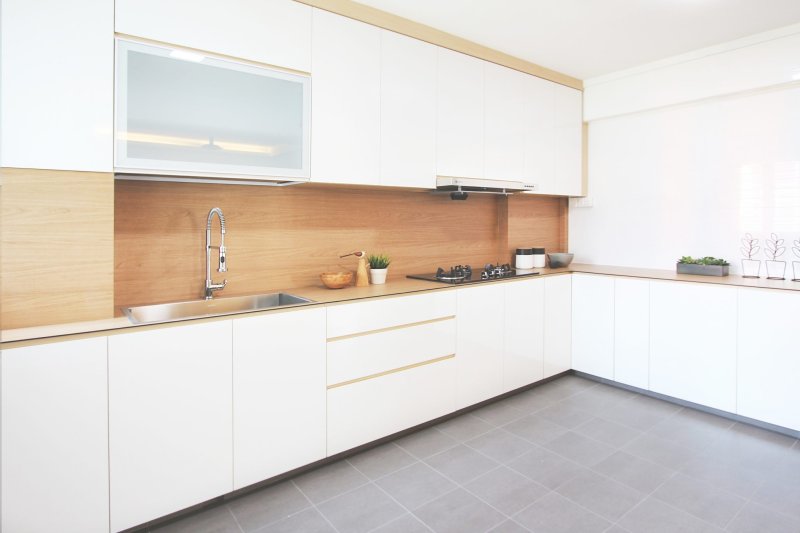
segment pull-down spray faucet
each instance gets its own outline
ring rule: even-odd
[[[224,289],[227,283],[227,278],[220,284],[215,284],[211,278],[211,261],[210,252],[213,247],[219,250],[219,255],[218,272],[223,273],[227,271],[226,250],[224,241],[226,232],[225,219],[222,210],[218,207],[214,207],[208,213],[206,229],[206,269],[205,292],[205,299],[209,300],[213,298],[213,291]],[[219,217],[221,234],[219,246],[211,246],[211,239],[212,221],[215,214]]]

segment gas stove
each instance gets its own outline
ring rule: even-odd
[[[460,284],[484,282],[505,279],[517,278],[541,274],[540,272],[531,270],[527,271],[513,269],[509,264],[499,265],[487,264],[480,270],[474,271],[470,265],[456,265],[448,269],[438,268],[436,273],[408,275],[408,278],[452,284]]]

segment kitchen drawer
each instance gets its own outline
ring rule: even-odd
[[[456,315],[456,296],[455,291],[442,290],[431,293],[409,296],[394,297],[327,307],[327,335],[328,339],[392,327]]]
[[[455,361],[451,358],[328,390],[328,429],[327,450],[329,456],[378,439],[452,412],[455,408]]]
[[[332,385],[408,366],[455,353],[455,319],[449,318],[438,321],[379,332],[329,341],[327,345],[327,384]]]

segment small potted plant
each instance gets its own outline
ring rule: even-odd
[[[744,238],[741,241],[743,246],[740,249],[745,259],[742,259],[742,275],[746,278],[760,278],[760,267],[761,261],[753,258],[758,254],[760,248],[758,244],[758,239],[753,238],[752,234],[746,233]]]
[[[800,261],[793,261],[793,277],[792,281],[800,281]],[[800,239],[793,241],[792,250],[795,256],[800,259]]]
[[[385,254],[370,254],[367,259],[370,266],[370,279],[372,284],[383,284],[385,283],[388,270],[391,260],[389,256]]]
[[[689,256],[682,256],[677,264],[677,273],[682,274],[688,274],[712,276],[727,276],[729,273],[729,263],[723,259],[711,257],[705,257],[696,259]]]
[[[772,233],[766,241],[766,245],[765,254],[769,259],[765,261],[767,272],[767,279],[780,280],[785,280],[785,272],[786,262],[777,259],[782,256],[785,251],[784,243],[784,239],[780,239],[777,234]]]

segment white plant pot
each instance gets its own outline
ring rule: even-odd
[[[767,279],[780,280],[785,279],[785,273],[786,265],[785,261],[767,260],[765,262],[767,270]]]
[[[742,263],[743,269],[742,273],[743,277],[748,278],[760,278],[760,271],[761,261],[752,259],[742,259]]]
[[[388,268],[384,269],[370,269],[369,274],[371,283],[375,285],[381,284],[385,284],[388,271]]]

